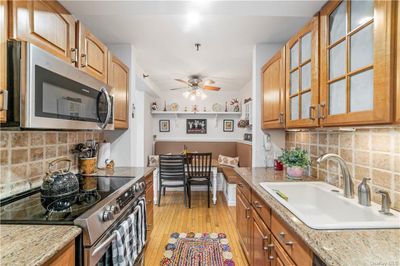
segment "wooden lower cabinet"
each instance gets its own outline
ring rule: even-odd
[[[263,266],[270,265],[269,250],[270,249],[271,233],[270,231],[255,211],[253,209],[252,214],[252,253],[253,251],[252,258],[252,265]]]
[[[248,261],[251,262],[251,224],[251,206],[247,199],[243,195],[238,188],[237,192],[236,205],[236,217],[237,227],[240,237],[240,242],[244,252]]]
[[[75,264],[75,240],[72,240],[69,244],[48,262],[44,265],[49,266],[74,266]]]
[[[271,266],[294,266],[296,265],[290,258],[283,248],[276,239],[272,235],[271,246],[271,254],[270,256]],[[310,265],[312,264],[308,264],[306,265]],[[298,264],[301,265],[303,264]]]
[[[313,254],[310,248],[279,218],[265,201],[254,191],[249,187],[251,202],[242,191],[248,186],[243,180],[241,180],[242,186],[238,186],[237,193],[236,210],[237,228],[239,235],[239,239],[243,250],[250,265],[255,266],[267,266],[283,265],[288,266],[295,265],[299,265],[303,266],[312,265]]]
[[[396,123],[400,123],[400,4],[398,1],[397,4],[397,34],[396,39],[397,37],[396,43],[397,41],[396,56],[396,87],[395,106],[396,106],[394,111],[395,113],[395,121]]]
[[[146,202],[146,208],[147,214],[146,212],[147,230],[147,238],[149,238],[153,229],[154,225],[154,215],[153,211],[154,203],[153,197],[154,199],[153,182],[153,173],[152,173],[146,176],[146,194],[145,198]]]

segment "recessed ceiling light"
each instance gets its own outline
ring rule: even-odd
[[[194,26],[198,24],[201,20],[201,17],[199,13],[195,12],[189,12],[187,15],[187,22],[189,25],[190,26]]]

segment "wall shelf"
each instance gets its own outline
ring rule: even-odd
[[[186,117],[199,116],[211,116],[214,121],[215,128],[216,127],[218,127],[218,118],[228,116],[235,116],[240,117],[242,114],[242,112],[195,112],[175,111],[151,111],[152,116],[167,116],[172,117],[175,121],[176,126],[179,127],[178,118],[188,116]]]
[[[243,113],[239,112],[201,112],[203,111],[196,112],[186,111],[188,112],[182,111],[152,111],[151,114],[154,115],[214,115],[222,115],[220,116],[227,115],[237,115],[239,116]]]

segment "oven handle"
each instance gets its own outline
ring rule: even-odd
[[[112,241],[116,238],[117,235],[114,231],[106,240],[97,247],[95,249],[92,254],[92,256],[94,256],[99,252],[103,250],[110,245]],[[132,214],[135,214],[141,209],[137,206]]]

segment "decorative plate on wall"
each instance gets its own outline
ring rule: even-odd
[[[214,103],[212,106],[212,110],[215,112],[221,112],[223,111],[223,107],[222,105],[218,103]]]
[[[170,106],[170,110],[173,111],[178,111],[179,110],[179,106],[178,103],[172,103]]]

